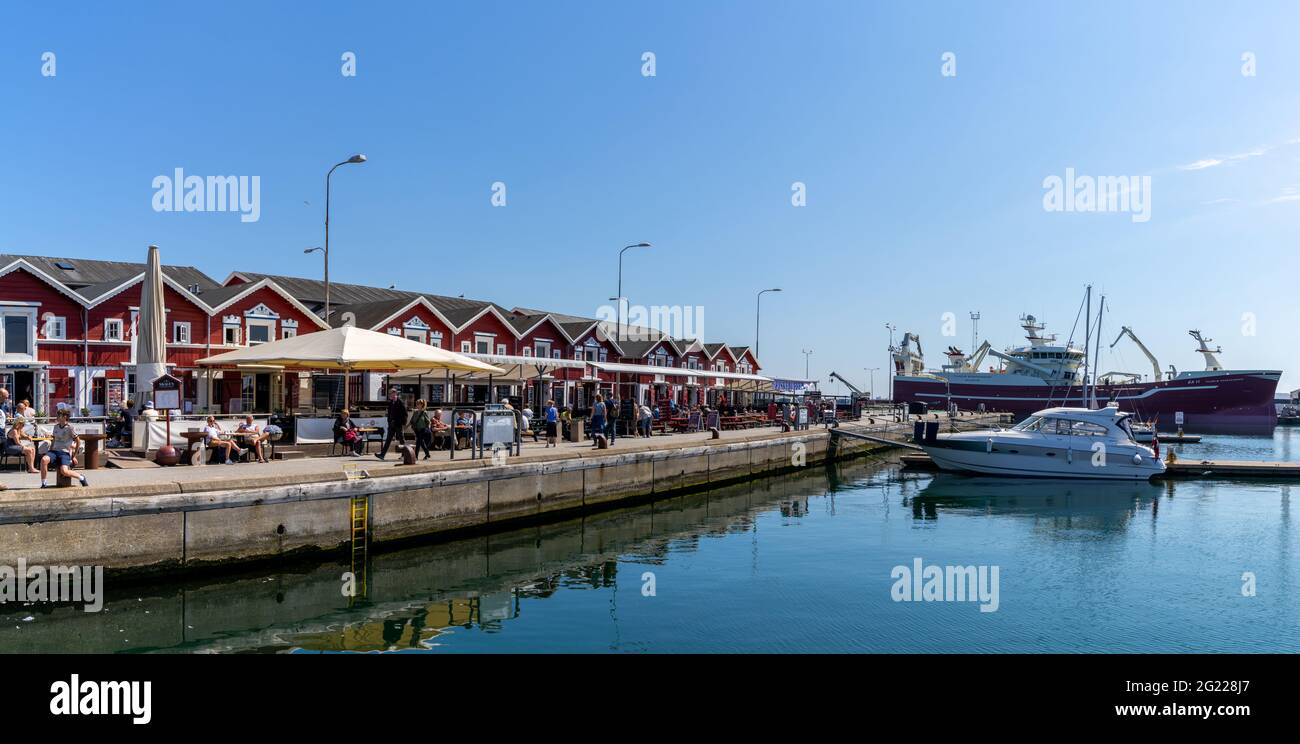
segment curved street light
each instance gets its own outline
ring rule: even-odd
[[[334,165],[327,173],[325,227],[325,242],[323,247],[324,261],[324,286],[325,294],[324,319],[328,327],[332,327],[330,308],[329,281],[329,223],[330,201],[330,179],[333,173],[338,167],[348,164],[359,164],[368,161],[364,154],[355,154],[349,158]],[[316,249],[306,249],[304,253],[312,252]]]
[[[756,331],[753,355],[756,360],[758,358],[759,336],[759,328],[761,308],[761,299],[762,295],[768,292],[781,292],[782,288],[769,288],[758,292],[756,298]]]
[[[628,245],[621,249],[619,255],[618,282],[618,291],[616,297],[618,298],[617,311],[617,337],[619,341],[623,340],[622,326],[623,310],[623,304],[626,298],[623,297],[621,288],[622,266],[623,255],[628,249],[635,248],[649,248],[653,246],[647,242],[642,242],[637,244]]]

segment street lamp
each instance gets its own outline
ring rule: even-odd
[[[870,376],[869,391],[869,398],[874,400],[874,371],[877,371],[881,368],[864,368],[864,370],[869,372]]]
[[[346,160],[336,164],[327,172],[325,227],[325,242],[323,247],[324,261],[324,277],[325,297],[324,318],[327,326],[332,327],[330,315],[329,280],[329,222],[330,200],[330,178],[335,169],[346,164],[358,164],[366,162],[367,158],[362,154],[356,154]],[[312,252],[313,249],[303,251],[307,253]]]
[[[617,335],[619,341],[623,340],[622,335],[623,299],[621,287],[622,265],[623,255],[629,248],[648,248],[652,247],[650,243],[646,242],[629,245],[621,249],[619,256],[618,283],[618,288],[617,297],[619,298],[617,314],[618,318],[617,329]]]
[[[764,293],[771,292],[778,292],[783,291],[779,288],[771,288],[758,291],[756,298],[756,332],[753,355],[756,360],[758,356],[759,338],[759,325],[761,309],[761,297]]]
[[[800,351],[805,355],[805,380],[809,379],[809,358],[813,351],[814,350],[809,349]]]

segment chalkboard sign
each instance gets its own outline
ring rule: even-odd
[[[635,402],[629,398],[625,398],[620,401],[619,418],[625,420],[633,420],[637,419]]]
[[[154,409],[159,410],[181,410],[181,394],[182,384],[180,380],[170,375],[165,374],[153,380],[153,393]]]

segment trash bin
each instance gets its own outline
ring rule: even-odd
[[[569,432],[568,441],[575,442],[583,442],[585,438],[584,434],[585,422],[583,419],[574,417],[569,423]]]

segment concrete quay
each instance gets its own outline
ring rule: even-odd
[[[267,464],[112,471],[97,471],[93,487],[51,490],[13,489],[0,494],[0,564],[15,565],[20,557],[30,565],[101,565],[115,573],[181,572],[192,569],[344,551],[352,545],[350,527],[353,499],[367,501],[370,550],[411,541],[506,529],[586,510],[685,493],[693,490],[790,471],[887,447],[882,444],[832,436],[823,428],[804,431],[783,433],[771,428],[725,432],[716,441],[704,433],[638,439],[620,438],[611,450],[594,450],[584,443],[567,443],[549,450],[531,442],[504,465],[468,458],[468,454],[406,466],[365,456],[321,458]],[[844,430],[882,433],[881,424],[843,423]],[[350,463],[368,470],[368,478],[348,479],[343,468]],[[911,427],[894,424],[888,434],[901,435]]]

